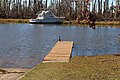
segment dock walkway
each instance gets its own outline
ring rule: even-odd
[[[44,59],[43,62],[69,62],[70,57],[71,55],[73,43],[73,41],[58,41],[49,53]]]

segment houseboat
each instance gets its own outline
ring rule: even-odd
[[[36,14],[39,16],[35,19],[30,19],[29,22],[33,24],[58,24],[63,23],[64,19],[64,17],[57,17],[50,11],[41,11],[43,12]]]

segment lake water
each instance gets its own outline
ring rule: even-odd
[[[91,56],[105,54],[110,54],[119,53],[120,51],[120,35],[119,37],[120,32],[120,28],[111,28],[111,26],[101,27],[102,26],[97,26],[96,29],[93,29],[86,26],[74,26],[66,25],[68,26],[58,25],[49,25],[31,24],[0,24],[0,67],[10,67],[27,68],[31,68],[43,60],[43,59],[48,53],[54,45],[58,40],[58,37],[61,36],[62,40],[73,41],[74,41],[74,46],[72,54],[72,56]]]

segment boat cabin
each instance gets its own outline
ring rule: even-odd
[[[41,11],[43,12],[36,14],[39,16],[35,19],[47,18],[53,18],[51,17],[55,18],[56,17],[52,12],[48,11]]]

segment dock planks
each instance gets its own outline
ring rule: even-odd
[[[73,41],[58,41],[49,53],[44,59],[43,62],[69,62],[70,57],[71,55],[73,43]]]

